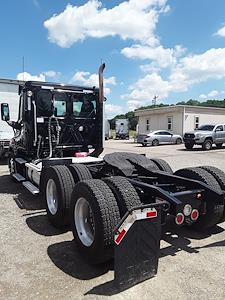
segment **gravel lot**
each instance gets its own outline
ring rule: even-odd
[[[74,244],[71,232],[61,232],[57,230],[48,223],[43,205],[40,197],[33,197],[17,183],[13,183],[9,178],[6,165],[2,164],[0,168],[0,226],[1,230],[0,239],[0,299],[104,299],[110,296],[110,299],[225,299],[225,223],[214,228],[209,232],[200,234],[186,229],[177,229],[171,225],[170,231],[163,237],[161,245],[161,254],[158,273],[156,277],[120,293],[115,290],[112,283],[113,277],[113,266],[108,264],[98,267],[89,266],[79,255]],[[108,141],[106,144],[105,153],[117,151],[127,151],[139,153],[145,153],[150,157],[164,158],[175,170],[186,166],[213,165],[225,170],[225,149],[215,150],[204,152],[200,148],[192,151],[185,151],[183,145],[151,147],[146,148],[135,144],[131,141]]]

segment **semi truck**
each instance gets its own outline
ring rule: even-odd
[[[116,139],[129,139],[129,120],[127,119],[116,119],[115,123],[116,133]]]
[[[195,230],[206,230],[225,220],[224,203],[225,175],[221,170],[211,167],[185,168],[174,172],[166,161],[132,153],[121,152],[108,154],[101,156],[104,145],[104,112],[103,71],[106,65],[102,64],[99,69],[99,88],[31,81],[26,82],[19,87],[19,113],[17,121],[10,121],[10,111],[8,103],[1,103],[1,119],[16,131],[9,148],[9,172],[11,177],[22,184],[33,195],[42,194],[50,223],[57,228],[64,228],[69,226],[73,232],[74,240],[80,253],[89,263],[98,264],[114,259],[115,281],[119,288],[128,287],[155,275],[157,271],[161,234],[161,227],[166,228],[166,217],[172,218],[177,226],[187,226]]]

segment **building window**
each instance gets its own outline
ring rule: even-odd
[[[194,129],[198,129],[199,125],[199,116],[195,116],[195,120]]]
[[[167,129],[171,131],[172,129],[173,131],[173,117],[169,117],[167,118],[168,122],[168,128]]]
[[[146,131],[148,132],[150,129],[150,123],[148,118],[146,121]]]

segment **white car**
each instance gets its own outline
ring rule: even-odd
[[[181,136],[165,130],[156,130],[158,131],[154,131],[147,134],[141,134],[137,136],[137,143],[141,144],[144,146],[150,145],[154,146],[158,146],[160,144],[181,144],[183,141]]]

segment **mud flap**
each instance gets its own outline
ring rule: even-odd
[[[160,247],[161,229],[161,211],[164,206],[169,204],[165,203],[159,204],[154,203],[154,204],[145,205],[140,208],[134,208],[128,212],[126,214],[118,225],[115,231],[114,244],[115,242],[114,263],[114,285],[120,290],[124,290],[138,283],[153,277],[157,274]]]

